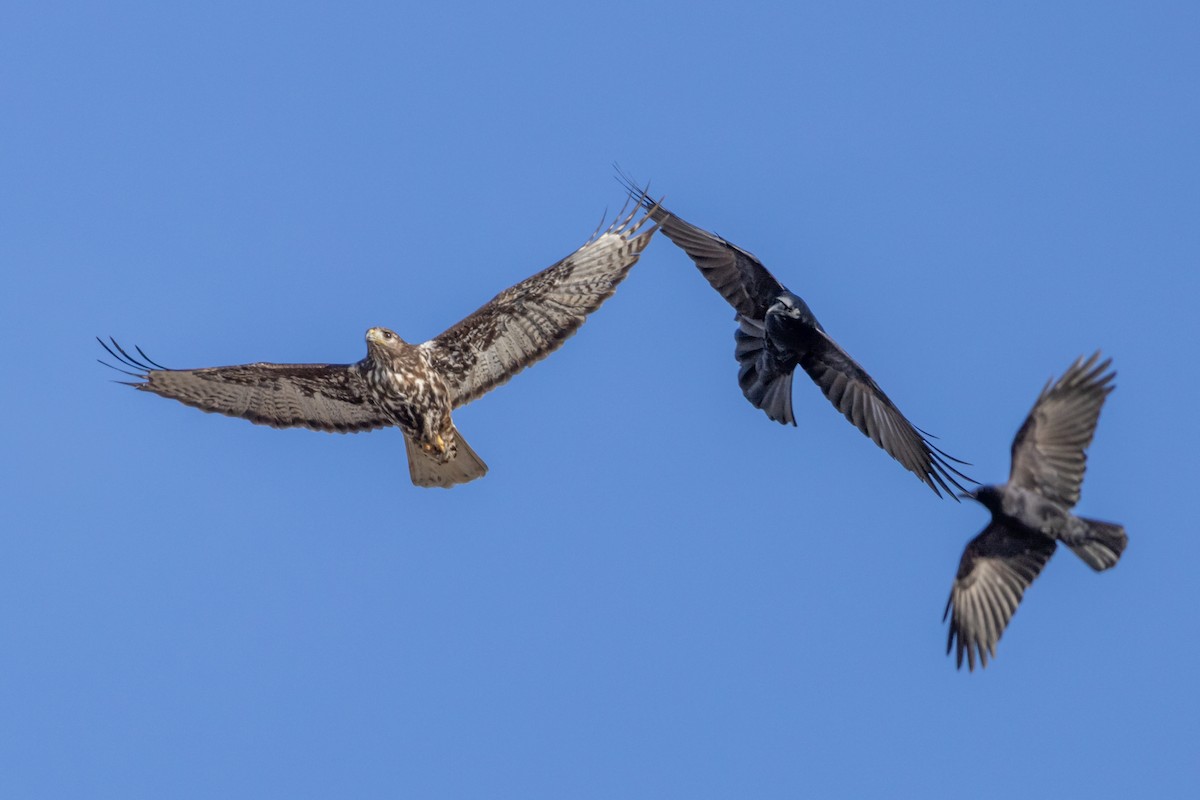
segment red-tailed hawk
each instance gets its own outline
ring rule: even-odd
[[[355,364],[254,364],[186,370],[166,369],[148,359],[139,347],[135,358],[113,340],[99,342],[140,381],[129,385],[211,412],[247,419],[256,424],[344,433],[396,426],[403,430],[412,482],[418,486],[448,487],[476,479],[487,473],[487,466],[459,434],[451,418],[452,410],[477,398],[561,346],[614,291],[638,259],[656,229],[645,215],[635,221],[636,210],[594,235],[581,248],[554,265],[498,294],[473,314],[427,342],[409,345],[390,329],[375,327],[366,332],[367,356]]]

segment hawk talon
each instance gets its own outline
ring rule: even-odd
[[[446,440],[442,438],[442,434],[439,433],[432,441],[427,441],[421,444],[421,450],[431,456],[435,451],[439,455],[445,456],[448,449],[446,446]]]

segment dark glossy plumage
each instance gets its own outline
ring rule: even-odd
[[[781,284],[754,255],[714,234],[689,223],[649,199],[647,194],[622,174],[621,179],[631,196],[641,201],[664,235],[686,252],[709,283],[736,310],[735,356],[739,364],[738,382],[746,399],[776,422],[795,425],[791,398],[793,373],[797,365],[804,370],[834,406],[853,425],[940,496],[943,490],[955,498],[964,490],[958,479],[971,480],[953,466],[962,463],[930,443],[919,429],[912,425],[866,371],[830,337],[804,301]]]
[[[961,668],[965,656],[971,670],[977,661],[985,667],[1027,589],[1043,569],[1061,540],[1097,572],[1116,565],[1128,541],[1121,525],[1073,516],[1069,511],[1077,503],[1086,464],[1086,450],[1093,437],[1103,403],[1114,387],[1115,372],[1105,373],[1111,362],[1098,363],[1099,353],[1076,361],[1057,382],[1049,381],[1013,441],[1011,474],[1007,484],[981,487],[971,495],[991,511],[992,520],[968,545],[963,553],[944,616],[950,619],[946,651],[956,648],[956,664]]]

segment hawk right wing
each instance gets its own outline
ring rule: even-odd
[[[424,344],[432,363],[452,393],[454,408],[476,399],[559,348],[616,289],[636,262],[657,228],[653,227],[639,233],[648,220],[648,215],[634,221],[638,207],[559,262],[501,292],[474,313]]]
[[[377,408],[371,397],[363,375],[356,365],[294,364],[261,363],[190,370],[165,369],[153,363],[137,348],[140,359],[131,356],[113,339],[110,345],[98,339],[111,356],[136,373],[102,362],[141,381],[127,385],[173,399],[202,410],[246,419],[254,423],[278,428],[299,427],[328,432],[360,432],[394,424]]]

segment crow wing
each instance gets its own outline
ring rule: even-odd
[[[1036,491],[1049,499],[1072,507],[1079,501],[1081,486],[1086,467],[1086,450],[1093,438],[1104,401],[1114,388],[1115,371],[1104,374],[1112,359],[1097,363],[1101,354],[1097,352],[1087,359],[1079,358],[1056,383],[1052,381],[1047,383],[1015,438],[1012,447],[1011,485]]]
[[[851,423],[940,496],[939,487],[957,500],[956,492],[966,492],[954,476],[972,480],[951,466],[951,461],[962,463],[930,444],[916,427],[911,424],[863,368],[823,331],[813,329],[813,344],[799,359],[799,364],[833,404]]]
[[[638,189],[627,176],[618,175],[628,192],[646,208],[650,217],[658,223],[662,232],[691,258],[704,277],[740,315],[752,320],[763,321],[767,311],[784,288],[755,256],[718,236],[685,221],[650,199],[645,190]]]
[[[965,548],[944,614],[950,621],[947,643],[947,654],[957,643],[956,664],[960,669],[965,651],[970,671],[974,669],[977,655],[982,667],[986,667],[988,656],[994,658],[996,645],[1016,610],[1026,589],[1040,573],[1056,549],[1056,542],[1048,537],[1007,527],[995,519]]]

